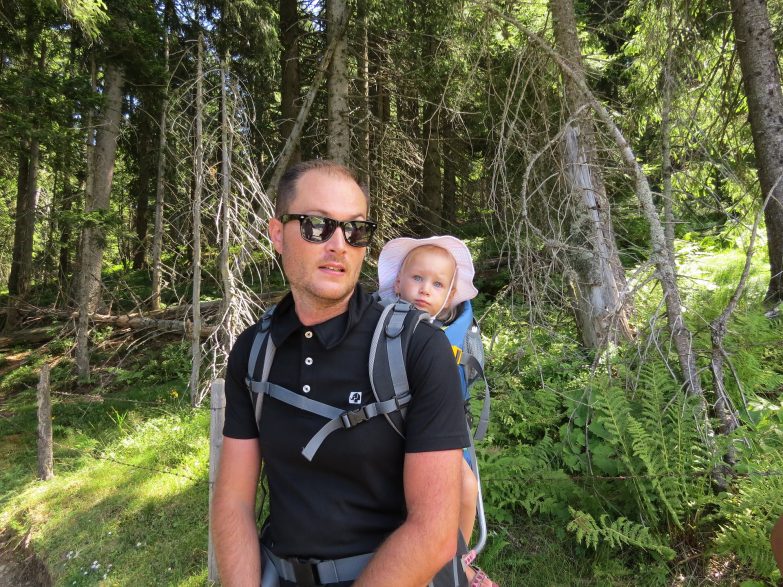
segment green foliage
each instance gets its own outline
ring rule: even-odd
[[[33,387],[37,384],[40,374],[40,366],[44,360],[43,356],[38,358],[29,360],[25,363],[17,367],[0,379],[0,392],[7,392],[16,391],[28,387]]]
[[[604,513],[597,522],[590,514],[568,508],[573,520],[567,526],[568,530],[575,533],[578,541],[596,549],[600,542],[605,542],[611,547],[630,545],[647,550],[651,550],[669,559],[675,557],[675,552],[652,537],[650,533],[650,528],[622,517],[612,520]]]
[[[59,0],[66,14],[73,22],[77,24],[88,38],[93,39],[99,35],[99,28],[101,24],[108,20],[105,3],[101,0]]]

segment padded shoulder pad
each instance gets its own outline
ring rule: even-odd
[[[421,320],[429,315],[416,309],[409,303],[396,301],[386,304],[374,332],[369,355],[369,369],[371,386],[376,399],[381,402],[396,398],[400,410],[386,415],[387,420],[400,435],[404,437],[404,420],[407,404],[410,400],[410,392],[405,362],[408,345],[413,332]]]

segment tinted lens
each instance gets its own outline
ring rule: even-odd
[[[351,221],[343,223],[343,228],[346,240],[351,246],[363,247],[369,245],[371,239],[374,231],[374,224],[364,221]]]
[[[301,236],[306,240],[316,243],[321,243],[327,241],[333,234],[337,226],[337,222],[329,218],[317,216],[305,216],[300,219]]]

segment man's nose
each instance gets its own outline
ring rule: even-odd
[[[341,226],[337,226],[334,233],[330,237],[327,242],[327,247],[331,250],[340,251],[346,249],[348,245],[345,238],[345,234]]]

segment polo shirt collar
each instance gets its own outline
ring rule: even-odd
[[[342,342],[372,304],[372,296],[364,292],[358,283],[349,301],[347,311],[324,322],[309,327],[315,334],[321,344],[328,350],[337,346]],[[280,347],[288,337],[301,328],[305,328],[299,319],[295,311],[295,304],[290,291],[278,304],[273,315],[271,330],[271,335],[275,346]]]

